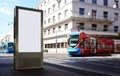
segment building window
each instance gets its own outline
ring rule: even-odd
[[[96,16],[97,10],[92,10],[92,19],[96,19]]]
[[[48,8],[48,15],[50,12],[50,8]]]
[[[114,13],[114,21],[118,20],[118,13]]]
[[[48,48],[48,44],[45,44],[45,48]]]
[[[58,3],[58,8],[60,8],[60,6],[61,0],[59,0]]]
[[[53,28],[53,33],[55,33],[55,28]]]
[[[58,8],[60,8],[60,3],[58,3]]]
[[[114,26],[114,32],[118,32],[118,26]]]
[[[48,31],[48,34],[50,34],[50,28]]]
[[[46,11],[44,11],[44,17],[46,15]]]
[[[92,24],[92,30],[96,30],[97,26],[97,24]]]
[[[55,11],[55,3],[53,6],[53,11]]]
[[[56,43],[55,44],[54,42],[53,47],[56,48]]]
[[[54,48],[54,44],[52,42],[51,46],[52,44],[52,48]]]
[[[67,2],[67,0],[64,0],[64,4],[68,3]]]
[[[67,42],[63,43],[65,44],[65,48],[67,48],[68,44]]]
[[[64,48],[64,43],[61,43],[61,48]]]
[[[109,5],[108,4],[108,0],[103,0],[104,7],[105,6]]]
[[[84,15],[84,8],[79,8],[79,13],[80,15]]]
[[[61,18],[61,13],[59,13],[58,16],[58,20],[62,19]]]
[[[46,25],[46,20],[44,20],[44,25]]]
[[[103,31],[107,31],[108,27],[108,25],[104,25]]]
[[[48,44],[48,48],[52,48],[52,44]]]
[[[78,29],[84,30],[84,23],[79,23],[79,28]]]
[[[68,10],[65,10],[65,16],[66,18],[68,14]]]
[[[48,0],[48,3],[50,3],[50,0]]]
[[[44,35],[46,35],[46,31],[44,31]]]
[[[38,8],[41,9],[42,9],[42,5]]]
[[[57,48],[60,48],[60,43],[58,43]]]
[[[48,23],[52,22],[51,21],[50,17],[48,20]]]
[[[85,2],[85,0],[78,0],[81,2]]]
[[[68,24],[65,24],[65,30],[69,29],[68,28]]]
[[[92,4],[97,4],[97,0],[92,0]]]
[[[58,26],[58,30],[60,33],[61,29],[61,26]]]
[[[108,12],[104,11],[103,14],[103,18],[106,19],[108,18]]]
[[[118,0],[114,0],[116,7],[117,8],[119,8],[119,1]]]
[[[53,24],[55,21],[55,16],[53,16]]]
[[[44,3],[44,6],[46,6],[46,0]]]

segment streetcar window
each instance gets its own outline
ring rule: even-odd
[[[69,38],[72,39],[78,39],[79,35],[70,35]]]
[[[8,48],[13,48],[13,43],[8,43]]]
[[[8,47],[5,45],[4,44],[3,49],[6,49]]]
[[[0,50],[2,50],[2,47],[0,47]]]
[[[69,38],[68,42],[69,46],[75,47],[78,43],[78,39],[79,35],[70,35]]]
[[[69,45],[72,46],[76,46],[78,43],[78,39],[70,39],[70,41]]]

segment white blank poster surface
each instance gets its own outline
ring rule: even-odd
[[[18,52],[41,52],[41,14],[40,12],[32,11],[27,10],[19,9],[18,18],[18,23],[19,21],[18,26]]]

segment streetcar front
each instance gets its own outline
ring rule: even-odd
[[[14,51],[14,43],[12,42],[8,42],[7,45],[7,53],[13,53]]]
[[[80,49],[78,45],[79,45],[79,41],[78,43],[79,39],[79,32],[71,32],[69,35],[68,41],[68,45],[67,50],[68,55],[80,55],[81,54]]]

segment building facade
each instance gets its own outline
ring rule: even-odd
[[[40,3],[35,6],[36,9],[42,9],[43,11],[43,19],[44,17],[43,23],[43,27],[44,45],[44,49],[46,52],[53,53],[66,53],[67,43],[67,36],[69,32],[74,31],[84,31],[89,33],[93,33],[98,32],[95,34],[100,34],[107,35],[111,34],[118,35],[118,32],[120,32],[120,5],[119,7],[120,1],[118,0],[40,0]]]

